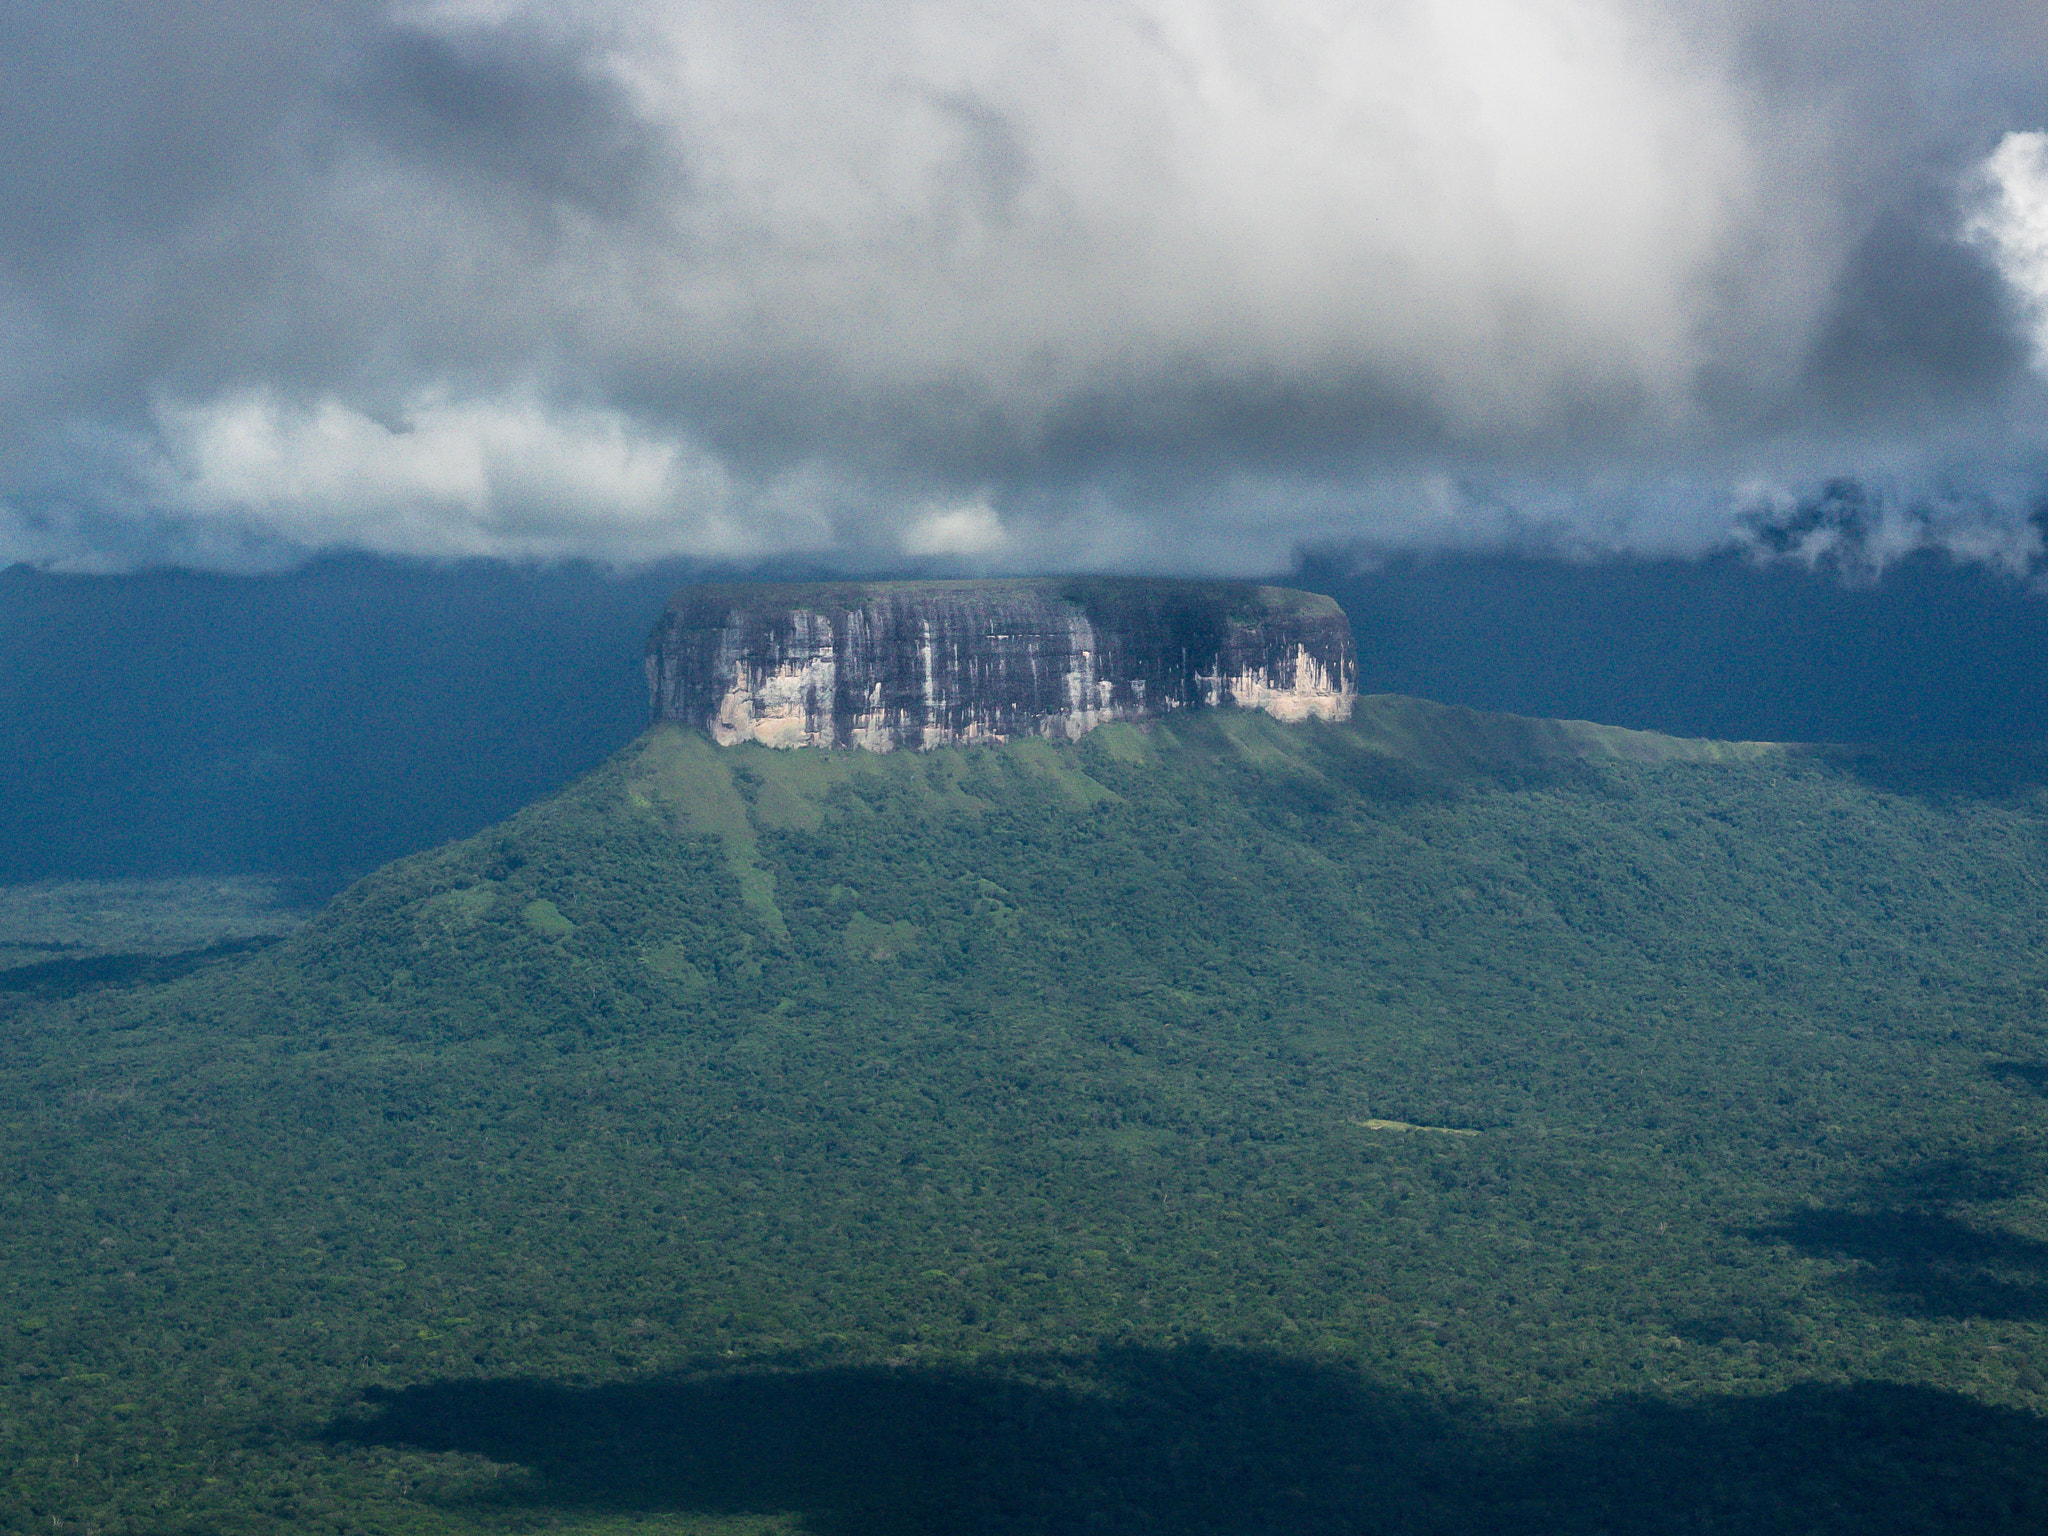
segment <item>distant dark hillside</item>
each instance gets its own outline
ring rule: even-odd
[[[118,577],[54,577],[15,568],[0,573],[0,749],[0,883],[58,877],[254,872],[296,877],[321,893],[392,858],[475,831],[606,758],[646,723],[640,654],[646,632],[680,575],[673,570],[619,581],[586,569],[531,571],[479,563],[445,570],[336,557],[285,576],[249,578],[169,571]]]
[[[2010,753],[1973,777],[1953,757],[1807,753],[1501,717],[1377,696],[1343,726],[1222,710],[1063,741],[878,754],[729,747],[666,725],[496,828],[379,870],[286,940],[138,988],[76,967],[1,996],[0,1527],[146,1536],[376,1531],[1033,1536],[1043,1532],[2036,1533],[2048,1526],[2047,806],[2039,757]]]
[[[2048,742],[2048,595],[2030,585],[1933,557],[1915,558],[1864,585],[1787,568],[1759,570],[1733,555],[1701,560],[1572,562],[1497,555],[1397,560],[1376,571],[1312,565],[1291,581],[1338,597],[1351,619],[1360,659],[1360,687],[1529,716],[1592,719],[1691,736],[1819,742]]]

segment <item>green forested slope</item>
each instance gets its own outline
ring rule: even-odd
[[[589,1529],[1026,1530],[2036,1530],[2048,1521],[2048,1219],[2042,1158],[2047,798],[2032,754],[1981,765],[1704,744],[1379,699],[1341,728],[1227,712],[1051,743],[878,756],[731,748],[666,729],[490,833],[380,871],[287,942],[153,987],[14,998],[0,1059],[5,1274],[0,1281],[0,1513],[24,1530],[168,1531]]]

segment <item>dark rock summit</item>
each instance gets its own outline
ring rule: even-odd
[[[1189,708],[1231,706],[1260,709],[1284,720],[1347,718],[1352,704],[1357,665],[1348,621],[1333,599],[1246,582],[1051,578],[1030,580],[728,585],[689,587],[673,597],[648,643],[647,667],[654,718],[706,729],[722,744],[752,740],[776,746],[858,747],[876,751],[1024,737],[1076,737],[1102,723],[1146,719]]]

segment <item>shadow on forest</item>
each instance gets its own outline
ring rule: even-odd
[[[710,1513],[797,1512],[819,1536],[880,1536],[911,1532],[1539,1532],[2040,1530],[2048,1527],[2048,1422],[1934,1390],[1875,1384],[1686,1403],[1624,1398],[1556,1425],[1510,1431],[1475,1409],[1376,1387],[1350,1367],[1237,1349],[1107,1347],[1089,1357],[1019,1358],[976,1367],[744,1368],[575,1389],[526,1380],[456,1380],[366,1394],[366,1406],[329,1426],[330,1441],[471,1453],[528,1468],[523,1505]]]
[[[1946,1213],[1906,1209],[1850,1210],[1799,1211],[1777,1225],[1749,1233],[1755,1239],[1790,1243],[1806,1252],[1859,1261],[1870,1269],[1851,1278],[1854,1286],[1879,1293],[1894,1304],[1924,1316],[1969,1317],[2015,1320],[2048,1318],[2048,1244],[1995,1227],[1976,1227]]]
[[[1805,750],[1874,790],[1916,798],[1938,806],[1952,806],[1967,801],[2016,801],[2048,786],[2048,746],[1955,743],[1951,744],[1822,746]]]
[[[1958,1215],[1952,1207],[1963,1203],[2004,1201],[2020,1195],[2036,1182],[2035,1170],[2020,1158],[1995,1161],[1944,1159],[1896,1171],[1866,1187],[1861,1197],[1843,1206],[1794,1211],[1775,1224],[1745,1232],[1754,1241],[1787,1243],[1805,1252],[1860,1264],[1847,1280],[1852,1288],[1876,1295],[1899,1309],[1930,1317],[1979,1317],[2008,1320],[2048,1319],[2048,1242]]]
[[[1987,1069],[1992,1076],[2006,1083],[2023,1085],[2043,1094],[2048,1094],[2048,1062],[2038,1061],[2001,1061],[1990,1064]]]
[[[263,935],[245,938],[220,940],[203,947],[167,955],[127,953],[40,961],[0,969],[0,993],[22,993],[47,1002],[107,987],[138,987],[165,983],[220,961],[242,956],[279,942],[277,935]]]
[[[1797,1333],[1782,1314],[1774,1314],[1765,1306],[1753,1310],[1742,1308],[1678,1319],[1671,1324],[1671,1334],[1689,1343],[1704,1345],[1718,1345],[1730,1340],[1778,1345],[1790,1344],[1796,1340]]]

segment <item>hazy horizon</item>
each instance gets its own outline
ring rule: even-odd
[[[476,831],[557,788],[625,744],[647,719],[641,648],[671,590],[694,573],[679,563],[620,578],[583,565],[444,564],[358,555],[328,555],[289,572],[254,577],[168,569],[112,577],[0,571],[0,707],[17,725],[0,739],[0,772],[19,788],[0,815],[0,881],[243,873],[292,879],[318,894],[385,861]],[[2037,685],[2048,646],[2048,603],[2013,578],[1926,554],[1864,584],[1788,566],[1760,569],[1744,557],[1574,563],[1506,555],[1306,564],[1275,578],[1337,596],[1358,641],[1361,691],[1409,694],[1455,705],[1727,739],[1929,743],[2048,741],[2048,694]],[[751,574],[809,578],[830,569],[782,564]]]

